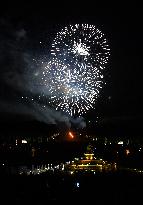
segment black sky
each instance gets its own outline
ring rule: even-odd
[[[121,118],[128,119],[137,118],[142,119],[143,111],[142,107],[143,103],[142,80],[142,48],[143,42],[142,15],[143,15],[139,5],[127,6],[122,5],[118,6],[108,5],[107,6],[103,5],[99,6],[92,4],[84,3],[78,6],[74,6],[71,2],[67,5],[63,4],[53,5],[44,4],[35,6],[31,3],[31,5],[25,5],[24,3],[21,5],[14,5],[10,7],[1,8],[0,20],[6,22],[14,29],[24,29],[26,32],[27,42],[26,49],[36,49],[42,52],[39,47],[39,41],[47,38],[50,46],[51,37],[59,28],[68,23],[89,23],[97,25],[107,36],[111,49],[111,56],[105,77],[107,81],[107,85],[102,91],[94,112],[92,111],[87,115],[85,117],[93,119],[98,114],[102,116],[102,118]],[[15,103],[13,95],[13,91],[5,87],[1,83],[0,98],[5,101]],[[5,116],[5,110],[1,110],[1,116]],[[10,93],[8,96],[5,90]]]

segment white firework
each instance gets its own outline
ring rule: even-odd
[[[97,28],[93,25],[83,24],[75,24],[64,28],[59,32],[57,34],[52,44],[51,55],[51,59],[48,63],[47,58],[43,57],[41,61],[41,67],[38,62],[38,66],[42,71],[42,76],[40,70],[34,74],[34,78],[38,79],[38,83],[40,80],[40,90],[41,94],[39,94],[37,98],[32,96],[31,102],[37,101],[40,105],[45,107],[49,104],[57,110],[62,110],[72,116],[80,116],[90,109],[95,107],[94,105],[96,102],[103,84],[103,70],[107,64],[110,53],[110,49],[106,39],[103,33]]]
[[[50,76],[51,72],[53,75],[52,82],[50,85],[51,97],[56,104],[57,105],[57,109],[61,109],[67,112],[71,115],[77,113],[80,115],[86,112],[89,108],[93,108],[93,104],[95,103],[103,84],[103,76],[102,71],[107,63],[110,53],[110,49],[106,39],[103,33],[97,28],[93,25],[83,24],[76,24],[74,25],[70,25],[64,28],[59,32],[57,34],[52,44],[51,54],[53,57],[52,63],[50,62],[47,68],[48,71],[47,76]]]
[[[102,76],[100,75],[100,71],[97,69],[92,67],[92,65],[88,64],[83,64],[79,66],[79,63],[75,66],[63,63],[64,62],[57,60],[59,59],[54,59],[48,63],[43,72],[42,83],[43,81],[44,86],[46,86],[47,90],[50,91],[50,104],[53,104],[54,107],[55,105],[57,110],[62,110],[66,112],[72,116],[75,115],[79,115],[83,114],[88,110],[93,107],[93,105],[98,96],[99,92],[99,91],[102,87]]]
[[[97,67],[103,70],[105,66],[108,61],[108,60],[110,53],[110,49],[106,39],[104,35],[96,26],[87,24],[76,24],[74,25],[68,25],[70,26],[64,28],[59,32],[57,34],[52,44],[51,55],[59,59],[64,61],[66,63],[81,63],[79,62],[85,63],[89,63],[95,67]]]

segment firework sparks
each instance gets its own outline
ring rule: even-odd
[[[51,54],[55,57],[59,59],[63,59],[64,62],[69,63],[80,63],[80,62],[93,64],[92,65],[95,67],[99,67],[103,69],[108,61],[108,60],[110,53],[110,49],[106,39],[101,31],[93,25],[83,24],[77,24],[73,25],[69,25],[69,26],[64,28],[59,32],[57,34],[52,44]]]
[[[108,61],[110,50],[106,40],[103,33],[93,25],[83,24],[78,24],[74,25],[70,25],[64,28],[59,32],[57,34],[52,44],[51,55],[51,60],[47,62],[47,58],[43,58],[41,62],[41,75],[39,71],[35,73],[35,78],[37,75],[40,80],[40,84],[42,87],[42,91],[38,98],[39,102],[42,98],[46,99],[44,106],[49,105],[55,108],[69,114],[71,116],[77,115],[80,116],[87,112],[90,108],[94,108],[93,106],[98,98],[99,94],[104,82],[103,77],[103,70]],[[33,102],[34,100],[33,96],[32,98]]]
[[[71,116],[75,114],[81,115],[91,108],[92,108],[95,100],[98,97],[99,91],[102,87],[102,82],[100,73],[98,69],[93,69],[92,65],[88,65],[84,64],[82,66],[76,65],[75,68],[72,64],[71,66],[64,64],[60,61],[54,60],[51,63],[51,60],[45,68],[45,70],[43,73],[43,82],[44,84],[50,92],[50,96],[49,98],[50,102],[56,105],[56,109],[58,110],[62,109],[65,112],[69,113]]]

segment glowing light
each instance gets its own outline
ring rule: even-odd
[[[73,140],[74,136],[71,132],[70,133],[69,131],[69,135]]]
[[[118,144],[123,144],[123,141],[119,141]]]
[[[27,143],[27,141],[26,140],[22,140],[22,143]]]
[[[88,160],[92,160],[94,156],[94,154],[84,154],[87,161]]]

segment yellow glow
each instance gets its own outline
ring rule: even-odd
[[[94,155],[95,154],[85,154],[86,159],[88,160],[92,160]]]
[[[97,166],[103,166],[101,165],[95,165],[97,164],[93,165],[85,164],[87,165],[85,165],[81,164],[83,165],[78,165],[79,167],[88,166],[94,167]]]

